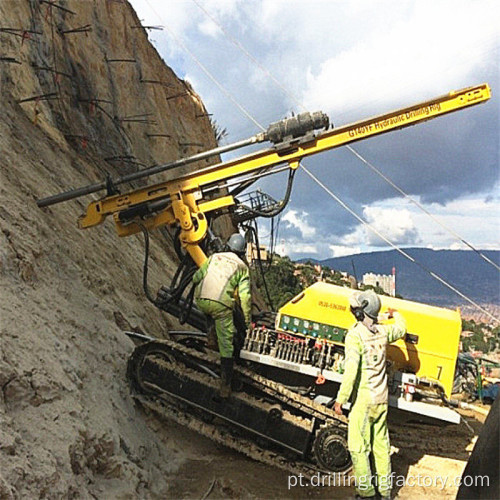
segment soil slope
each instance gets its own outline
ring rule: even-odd
[[[152,46],[133,9],[124,1],[55,2],[67,10],[32,0],[0,1],[0,26],[11,31],[0,31],[1,102],[0,127],[0,438],[0,497],[34,498],[163,496],[169,487],[169,476],[182,461],[177,450],[164,444],[169,434],[150,430],[129,395],[124,376],[126,361],[134,346],[120,330],[133,328],[159,335],[177,324],[146,301],[142,289],[143,243],[141,237],[118,238],[110,222],[92,230],[80,231],[75,224],[90,197],[40,210],[35,203],[38,198],[104,179],[106,173],[117,177],[141,167],[172,160],[217,146],[207,113],[197,95],[165,65]],[[177,264],[168,242],[159,235],[151,242],[150,285],[153,290],[168,282]],[[85,33],[67,32],[86,25],[92,30]],[[126,121],[137,114],[149,123]],[[127,59],[133,62],[114,62],[110,59]]]

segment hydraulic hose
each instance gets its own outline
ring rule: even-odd
[[[194,283],[182,308],[179,303],[182,295],[187,286],[192,282],[192,277],[196,271],[195,267],[185,268],[186,265],[189,260],[189,256],[187,253],[183,259],[174,276],[172,283],[173,286],[178,278],[182,270],[183,270],[180,282],[176,287],[171,289],[172,291],[168,303],[173,301],[179,304],[180,310],[178,317],[180,324],[184,324],[189,317],[192,309],[194,298]],[[158,301],[154,298],[149,290],[148,283],[148,269],[150,246],[149,233],[145,226],[139,222],[137,223],[144,235],[145,249],[145,253],[143,269],[143,287],[145,295],[150,302],[158,307]]]
[[[149,235],[148,231],[144,225],[139,222],[136,223],[140,228],[143,233],[144,237],[145,249],[145,254],[143,268],[143,288],[146,296],[149,301],[155,305],[156,305],[156,301],[151,294],[148,287],[148,272],[149,250]]]
[[[265,274],[263,269],[259,243],[258,234],[255,228],[248,226],[248,231],[253,235],[255,239],[255,243],[257,248],[258,262],[259,269],[262,279],[268,302],[270,309],[274,309],[273,304],[267,284],[265,277]]]
[[[280,214],[284,210],[288,203],[292,192],[293,182],[296,170],[291,169],[289,172],[287,187],[283,200],[281,200],[277,208],[269,211],[253,209],[246,206],[244,206],[244,210],[249,212],[257,216],[267,218],[272,218]],[[234,196],[234,191],[229,194]]]

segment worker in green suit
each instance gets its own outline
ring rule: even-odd
[[[239,305],[243,313],[246,329],[250,325],[251,317],[251,294],[249,268],[242,259],[246,248],[246,241],[239,233],[235,233],[228,240],[227,247],[229,251],[216,253],[208,258],[193,276],[193,281],[196,285],[195,294],[196,303],[199,309],[214,320],[218,346],[221,358],[221,378],[220,393],[223,398],[228,398],[231,393],[231,383],[233,374],[234,358],[234,347],[233,342],[237,331],[233,317],[233,310]]]
[[[406,331],[405,319],[396,311],[390,309],[386,316],[395,320],[393,325],[378,325],[378,317],[381,306],[380,297],[371,290],[356,293],[350,299],[351,311],[358,321],[348,332],[345,339],[345,369],[341,386],[338,392],[334,408],[337,414],[342,414],[342,407],[352,395],[352,406],[349,414],[348,431],[348,447],[351,455],[356,483],[357,498],[374,498],[376,494],[375,485],[381,498],[390,498],[391,484],[390,446],[387,424],[388,400],[388,388],[386,368],[386,350],[387,344],[402,338]],[[372,477],[369,457],[372,452],[375,471]]]

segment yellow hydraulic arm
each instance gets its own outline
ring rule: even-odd
[[[201,169],[172,180],[145,187],[123,194],[108,196],[89,204],[85,214],[79,217],[79,228],[89,228],[102,223],[108,215],[113,215],[118,234],[124,236],[137,233],[140,229],[138,222],[149,230],[163,225],[177,225],[181,227],[180,240],[198,266],[207,258],[199,245],[207,233],[208,227],[206,214],[235,204],[233,197],[221,195],[212,199],[206,198],[206,192],[216,187],[223,187],[229,180],[246,176],[257,176],[281,166],[296,169],[303,158],[360,140],[412,125],[451,112],[484,102],[490,98],[490,89],[487,83],[461,90],[418,104],[344,126],[313,134],[308,133],[301,137],[284,140],[269,148]]]

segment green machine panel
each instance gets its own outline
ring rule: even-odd
[[[278,328],[283,331],[286,332],[301,334],[309,337],[343,344],[348,330],[338,327],[287,315],[282,314],[279,323]]]

